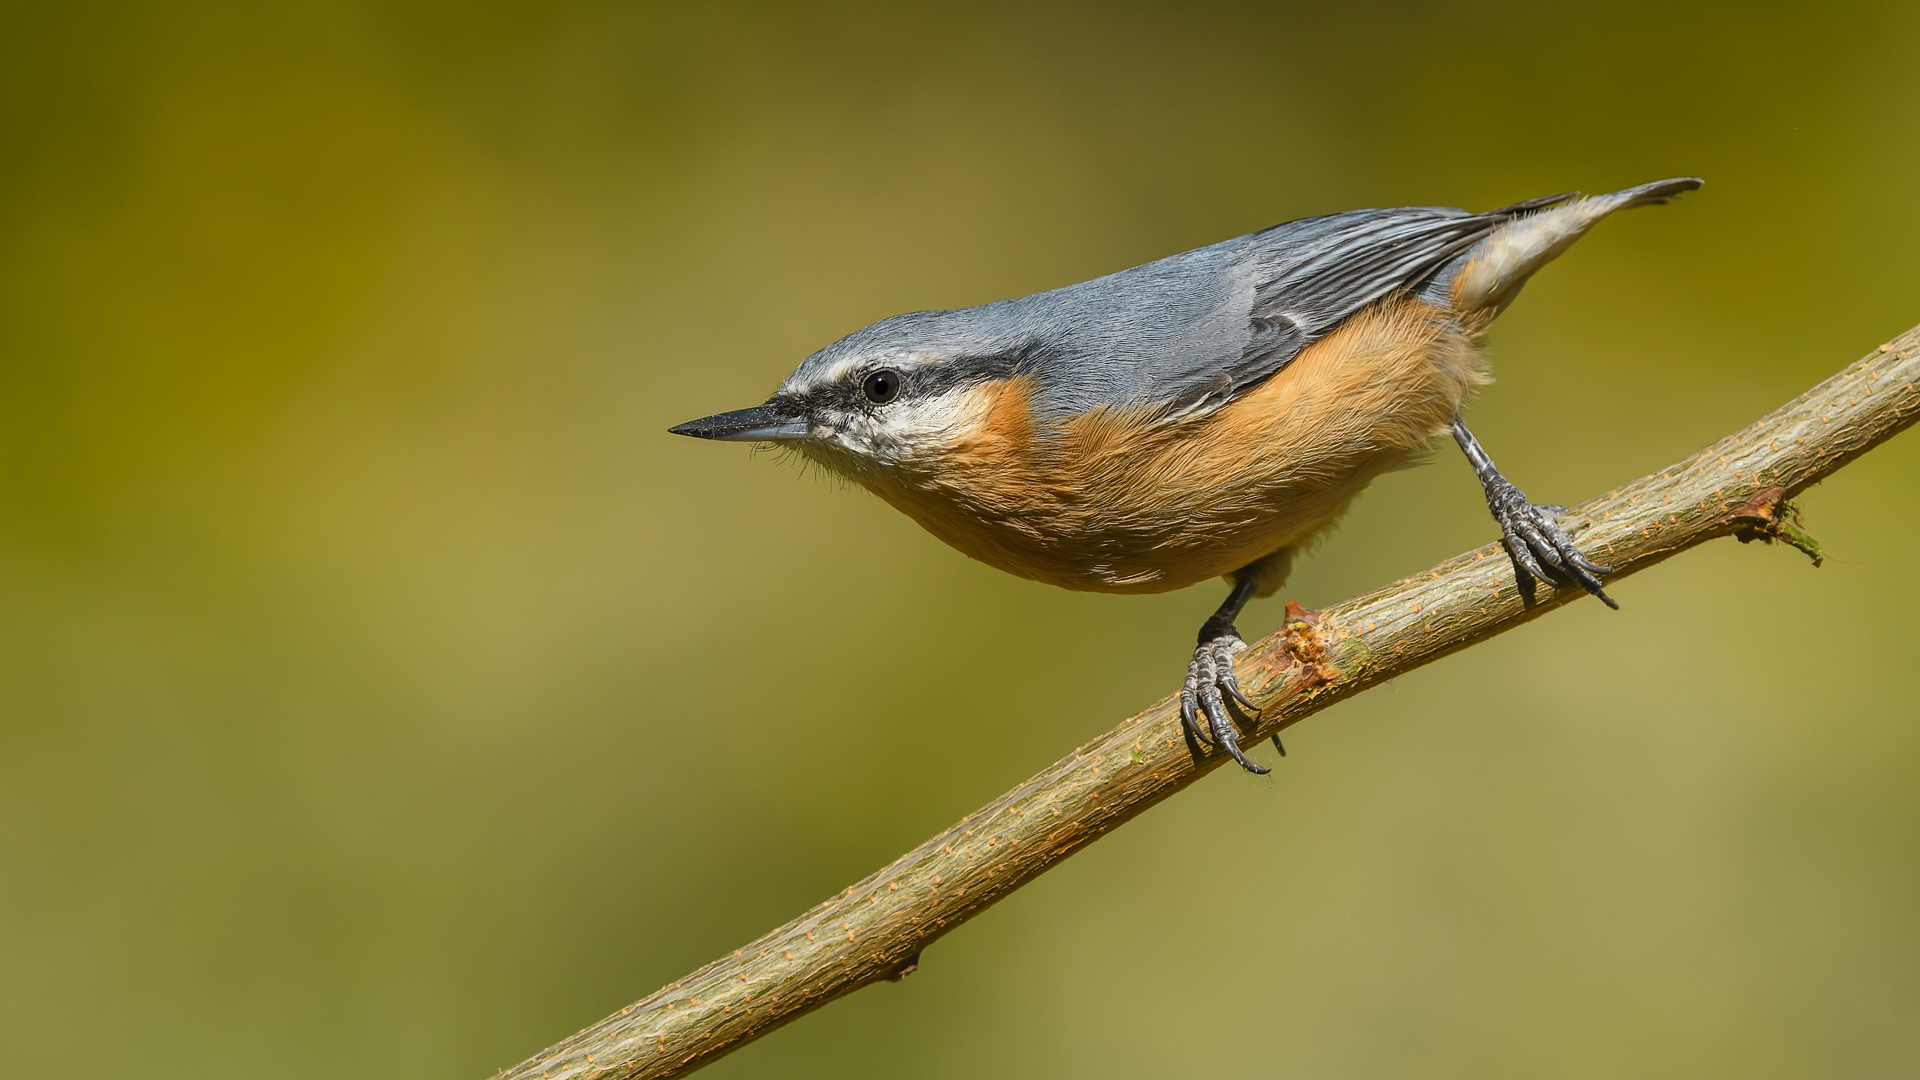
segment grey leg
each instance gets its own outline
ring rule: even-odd
[[[1598,577],[1610,573],[1612,568],[1590,562],[1576,547],[1554,519],[1565,508],[1530,504],[1521,492],[1500,473],[1458,415],[1452,422],[1452,433],[1482,483],[1490,510],[1503,531],[1503,542],[1512,561],[1523,597],[1531,604],[1534,578],[1556,585],[1576,583],[1616,611],[1619,605],[1604,593]]]

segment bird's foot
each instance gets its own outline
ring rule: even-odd
[[[1256,774],[1266,774],[1270,769],[1251,762],[1240,748],[1238,731],[1227,710],[1226,698],[1230,697],[1251,715],[1257,717],[1260,711],[1246,696],[1239,685],[1233,667],[1233,658],[1247,647],[1233,625],[1216,626],[1211,621],[1202,631],[1180,694],[1180,709],[1183,726],[1199,745],[1224,748],[1244,769]],[[1198,721],[1203,714],[1207,722],[1205,730]]]
[[[1620,606],[1604,592],[1599,577],[1611,573],[1612,568],[1592,562],[1583,555],[1557,523],[1557,517],[1566,512],[1564,507],[1531,504],[1512,483],[1497,474],[1486,483],[1487,502],[1503,533],[1503,543],[1513,563],[1521,592],[1531,602],[1534,578],[1556,585],[1577,584],[1615,610]]]

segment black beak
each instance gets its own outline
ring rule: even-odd
[[[670,433],[712,440],[761,442],[795,440],[807,437],[810,430],[809,422],[797,409],[787,403],[769,402],[757,407],[718,414],[678,425],[669,429]]]

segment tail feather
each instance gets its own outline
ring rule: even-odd
[[[1527,201],[1495,213],[1516,215],[1467,253],[1447,285],[1453,311],[1463,315],[1478,315],[1488,320],[1503,310],[1533,273],[1563,252],[1595,224],[1615,211],[1641,206],[1664,204],[1703,185],[1699,178],[1681,177],[1645,184],[1611,193],[1583,198],[1555,196]]]
[[[1673,201],[1685,193],[1697,190],[1703,186],[1703,180],[1695,177],[1680,177],[1644,184],[1607,195],[1598,197],[1614,201],[1613,210],[1624,209],[1653,205],[1663,205]]]

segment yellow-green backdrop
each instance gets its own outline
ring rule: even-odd
[[[1488,205],[1693,173],[1709,185],[1680,204],[1613,219],[1537,280],[1492,335],[1499,379],[1469,414],[1497,460],[1536,498],[1571,503],[1695,450],[1920,319],[1920,5],[1751,3],[669,7],[606,3],[9,3],[0,8],[0,1072],[13,1076],[480,1078],[801,911],[1172,686],[1217,586],[1143,599],[1065,594],[972,565],[872,498],[747,449],[668,437],[668,424],[760,400],[804,354],[876,318],[1059,286],[1297,216],[1378,204]],[[1221,771],[939,943],[911,981],[864,991],[718,1064],[712,1076],[1894,1077],[1920,1074],[1920,732],[1915,701],[1919,436],[1906,435],[1805,497],[1829,563],[1724,541],[1617,585],[1618,614],[1588,601],[1312,719],[1269,779]],[[1427,466],[1380,481],[1286,591],[1319,607],[1495,537],[1474,480],[1445,447]],[[1241,626],[1264,634],[1279,611],[1264,603]]]

